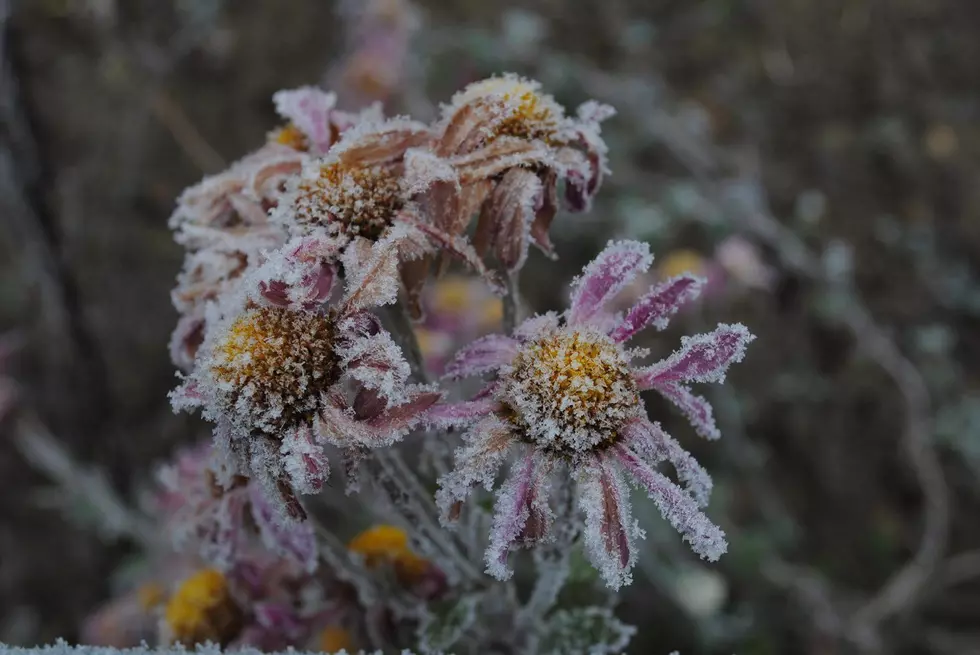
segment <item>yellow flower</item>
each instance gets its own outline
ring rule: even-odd
[[[363,556],[366,564],[369,568],[376,568],[384,564],[392,564],[401,583],[412,584],[429,568],[429,562],[411,551],[408,546],[408,535],[402,530],[394,526],[381,524],[373,527],[357,535],[348,545],[348,549]]]
[[[241,627],[241,613],[231,596],[226,578],[219,571],[212,569],[203,569],[184,581],[171,598],[166,607],[164,618],[169,637],[168,641],[178,641],[188,646],[209,641],[225,645],[232,640]]]
[[[657,268],[660,278],[670,278],[685,273],[689,273],[695,275],[702,275],[706,266],[704,258],[698,253],[692,250],[684,249],[679,249],[668,253]]]
[[[270,140],[276,143],[287,146],[298,151],[306,151],[309,146],[307,138],[300,129],[292,123],[288,123],[283,127],[273,131],[269,136]]]
[[[320,633],[318,646],[320,651],[324,653],[335,653],[342,650],[349,649],[353,646],[352,640],[349,632],[341,627],[333,625],[327,627]]]

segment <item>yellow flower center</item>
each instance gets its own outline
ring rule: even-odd
[[[381,524],[373,527],[357,535],[348,545],[348,549],[363,556],[367,568],[376,568],[385,564],[393,564],[400,581],[404,584],[412,584],[426,571],[429,565],[428,561],[412,552],[408,543],[408,537],[405,531],[394,526]]]
[[[306,135],[297,127],[293,123],[289,123],[284,126],[274,131],[270,135],[270,139],[275,142],[289,147],[298,151],[305,151],[309,148],[309,144]]]
[[[318,177],[314,180],[305,179],[300,182],[298,196],[295,203],[296,221],[307,224],[335,226],[350,237],[359,236],[373,240],[379,239],[391,223],[395,213],[403,207],[404,203],[398,175],[389,168],[382,166],[357,167],[338,161],[322,165]]]
[[[561,455],[572,455],[587,452],[613,443],[623,422],[636,415],[640,408],[637,387],[621,348],[601,333],[560,331],[525,345],[514,360],[509,374],[505,376],[503,391],[511,419],[524,439],[548,451]]]
[[[333,349],[334,327],[330,317],[319,313],[296,311],[275,307],[260,307],[247,310],[236,319],[216,347],[210,365],[210,370],[225,398],[226,410],[239,421],[274,435],[280,430],[306,418],[320,406],[322,393],[336,380],[338,359]]]
[[[505,118],[496,127],[492,136],[507,135],[521,138],[551,140],[559,129],[562,112],[552,99],[539,93],[537,85],[514,77],[489,78],[469,85],[457,99],[460,105],[475,101],[480,102],[488,98],[496,98],[504,102],[508,112]]]
[[[183,582],[167,604],[164,618],[172,641],[179,641],[187,646],[210,641],[224,645],[231,641],[241,628],[242,614],[230,594],[227,581],[221,573],[213,569],[205,569],[198,572]]]

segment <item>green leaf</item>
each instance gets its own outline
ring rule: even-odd
[[[542,655],[613,655],[622,653],[636,631],[635,627],[625,624],[617,619],[608,608],[596,607],[587,607],[559,611],[552,615],[543,628],[543,633],[538,637],[537,651]]]

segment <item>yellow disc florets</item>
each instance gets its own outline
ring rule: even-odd
[[[242,625],[242,613],[231,596],[226,578],[215,569],[204,569],[194,574],[180,585],[167,604],[164,615],[164,620],[170,641],[178,641],[187,646],[208,641],[225,645],[235,637]]]
[[[307,417],[319,407],[322,393],[336,380],[338,358],[334,351],[334,325],[330,317],[319,313],[295,311],[277,307],[257,307],[246,310],[235,320],[216,344],[210,363],[210,371],[225,405],[224,410],[240,423],[246,422],[248,429],[258,429],[273,435]]]
[[[511,76],[487,79],[470,85],[458,95],[454,102],[459,106],[473,102],[483,102],[491,98],[503,102],[506,114],[495,127],[493,136],[505,135],[523,138],[549,140],[555,137],[561,126],[563,111],[548,94],[541,94],[538,83]]]
[[[628,363],[620,347],[603,334],[589,331],[559,331],[526,344],[518,354],[504,380],[503,392],[511,420],[522,438],[555,454],[569,456],[584,453],[614,443],[624,421],[636,415],[640,410],[638,391]]]
[[[294,208],[296,220],[301,223],[334,227],[350,237],[359,236],[373,240],[380,238],[392,221],[395,214],[404,204],[399,178],[395,172],[384,166],[352,166],[340,161],[320,165],[318,176],[312,179],[307,177],[300,181]]]

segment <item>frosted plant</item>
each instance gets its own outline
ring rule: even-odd
[[[558,182],[565,181],[565,206],[572,211],[583,211],[588,209],[606,171],[606,147],[600,135],[600,123],[614,113],[610,107],[589,101],[579,108],[575,118],[567,117],[563,108],[549,95],[542,93],[539,83],[509,74],[473,83],[454,96],[438,126],[438,137],[432,148],[433,153],[451,165],[459,189],[448,205],[458,211],[444,211],[435,222],[452,234],[464,231],[474,211],[479,212],[475,244],[481,254],[490,250],[504,267],[512,272],[522,266],[531,242],[549,255],[555,254],[547,232],[559,208]]]
[[[330,471],[323,447],[328,443],[338,447],[354,462],[368,449],[389,445],[404,436],[441,394],[430,388],[408,383],[410,369],[397,345],[369,309],[393,302],[398,289],[393,273],[398,262],[399,232],[393,231],[378,243],[361,242],[345,251],[346,288],[335,304],[319,305],[291,301],[295,266],[311,265],[321,273],[312,286],[317,290],[325,278],[333,279],[319,263],[294,256],[298,249],[291,245],[285,253],[271,254],[266,264],[258,268],[238,297],[213,310],[219,314],[198,358],[200,363],[172,395],[175,409],[201,408],[204,417],[215,423],[215,445],[230,463],[219,482],[227,487],[235,473],[258,479],[269,496],[281,500],[290,515],[299,518],[305,514],[295,495],[319,492]],[[316,291],[326,297],[330,290]]]
[[[274,97],[277,110],[290,123],[271,134],[264,146],[235,163],[226,171],[206,178],[180,195],[170,221],[176,241],[188,250],[185,262],[172,295],[173,302],[181,317],[171,341],[171,354],[175,364],[186,370],[191,369],[196,352],[207,330],[205,304],[231,291],[244,275],[261,261],[263,252],[281,246],[288,236],[281,226],[269,221],[267,211],[278,204],[286,178],[299,173],[308,158],[326,150],[340,135],[363,117],[334,110],[335,96],[310,87],[280,91]]]
[[[740,360],[753,337],[742,325],[721,325],[712,333],[683,339],[680,350],[656,364],[640,366],[631,362],[645,352],[627,349],[624,344],[647,325],[662,329],[681,304],[698,294],[700,281],[684,274],[654,287],[623,315],[609,314],[605,305],[636,276],[647,270],[653,260],[645,243],[612,241],[574,283],[570,307],[561,315],[551,313],[528,319],[509,336],[493,335],[478,340],[462,350],[448,369],[453,377],[493,373],[492,381],[471,401],[438,406],[429,417],[438,424],[467,426],[466,445],[457,451],[455,470],[441,478],[437,501],[448,524],[459,517],[462,502],[476,485],[491,486],[497,470],[513,451],[517,456],[509,477],[497,496],[494,523],[486,556],[487,572],[501,579],[508,579],[507,555],[512,546],[533,544],[547,538],[553,516],[547,497],[551,477],[564,471],[576,481],[580,507],[585,516],[584,535],[588,556],[611,588],[629,583],[635,559],[634,542],[644,534],[631,515],[623,473],[652,497],[665,517],[701,556],[713,561],[726,551],[725,535],[701,511],[711,491],[711,478],[679,444],[648,418],[639,393],[653,389],[677,405],[705,438],[719,436],[708,403],[689,389],[689,382],[722,382],[729,364]],[[674,465],[683,489],[654,468],[663,460]]]
[[[348,132],[325,156],[306,163],[301,174],[290,179],[288,194],[271,215],[292,234],[303,236],[317,231],[332,240],[338,252],[383,240],[395,233],[402,235],[399,246],[400,274],[409,288],[415,288],[425,279],[414,277],[416,268],[410,264],[427,253],[444,252],[458,257],[492,281],[482,262],[462,237],[442,231],[427,215],[425,196],[433,181],[448,174],[437,162],[429,169],[416,164],[413,179],[406,177],[405,153],[430,143],[433,131],[426,125],[405,119],[392,119],[381,122],[364,121]]]

